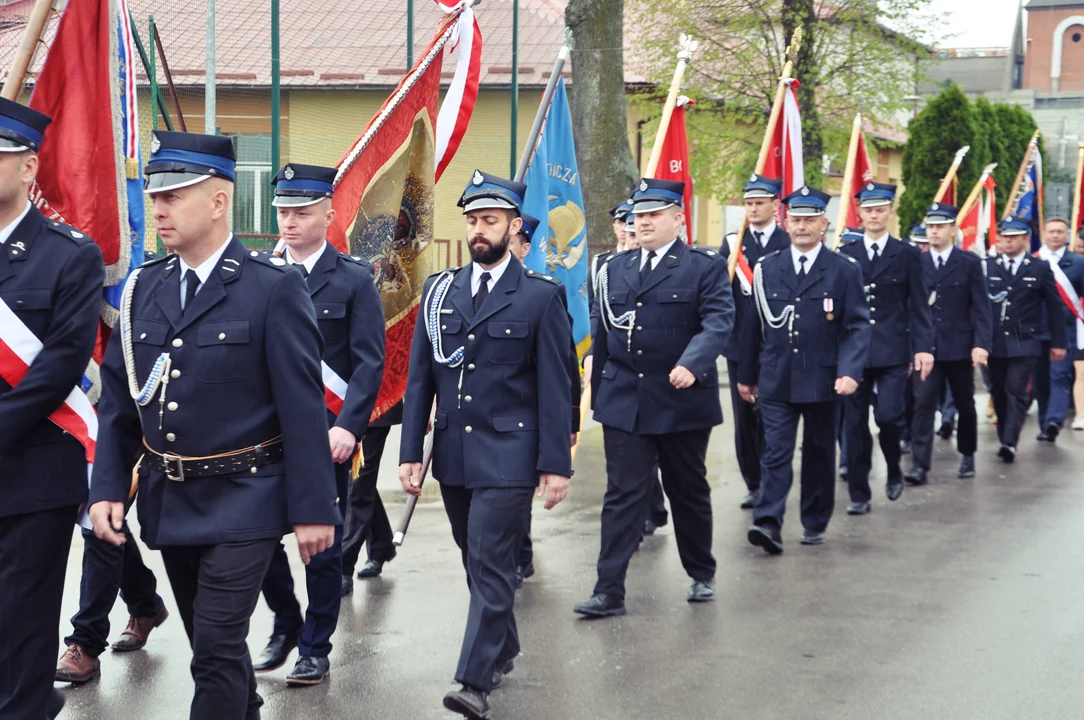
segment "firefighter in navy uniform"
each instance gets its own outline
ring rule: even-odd
[[[1054,364],[1063,360],[1067,352],[1066,325],[1062,303],[1049,262],[1030,256],[1030,221],[1010,217],[998,224],[999,255],[985,259],[987,283],[993,314],[993,338],[989,361],[992,397],[997,419],[997,429],[1000,445],[998,456],[1007,464],[1015,461],[1017,446],[1030,403],[1028,387],[1045,344],[1049,343],[1049,358]]]
[[[431,410],[436,400],[432,467],[467,575],[471,601],[456,679],[463,687],[444,696],[443,707],[470,718],[485,718],[489,711],[489,694],[513,668],[520,649],[513,608],[519,545],[527,525],[533,491],[546,495],[547,510],[565,498],[571,473],[571,413],[569,353],[572,337],[563,285],[549,277],[526,269],[510,252],[511,236],[519,232],[525,185],[476,171],[458,203],[463,209],[473,263],[463,268],[443,271],[426,280],[413,340],[404,409],[399,478],[406,493],[420,495],[423,442]]]
[[[869,478],[872,462],[873,439],[869,429],[869,412],[872,404],[879,429],[879,443],[887,465],[887,496],[890,501],[898,500],[904,489],[903,473],[900,466],[901,440],[904,425],[908,375],[913,370],[923,380],[932,369],[934,341],[931,312],[920,262],[921,251],[891,236],[886,229],[892,214],[896,185],[869,182],[855,196],[859,202],[859,213],[865,229],[863,239],[842,245],[839,251],[855,259],[861,268],[867,292],[872,333],[868,363],[857,391],[845,399],[845,424],[850,502],[846,511],[854,516],[870,513],[871,492]]]
[[[760,490],[760,464],[763,451],[763,426],[758,407],[743,400],[737,388],[738,364],[740,352],[740,340],[743,324],[757,315],[751,299],[751,289],[743,286],[740,270],[735,273],[732,286],[735,308],[734,329],[724,351],[727,362],[731,401],[734,414],[734,432],[737,461],[748,491],[740,506],[748,510],[755,506]],[[778,226],[775,219],[779,205],[782,181],[755,174],[744,187],[743,196],[748,227],[742,239],[742,253],[751,269],[762,256],[790,247],[790,237],[784,229]],[[729,235],[720,248],[720,253],[727,261],[733,249],[734,235]]]
[[[330,453],[334,464],[340,511],[345,515],[352,459],[360,439],[366,434],[383,375],[385,326],[382,302],[373,277],[373,268],[367,261],[340,253],[327,242],[326,233],[335,216],[331,198],[337,169],[290,163],[274,177],[275,195],[271,204],[277,208],[278,224],[285,247],[283,258],[304,275],[324,344],[323,363],[348,386],[340,413],[328,412]],[[333,547],[313,557],[306,568],[308,604],[304,619],[296,598],[287,555],[281,543],[276,550],[263,585],[264,598],[276,617],[271,640],[254,668],[257,673],[281,668],[291,650],[298,646],[299,658],[285,681],[291,685],[312,685],[322,682],[330,669],[331,637],[337,625],[342,587],[342,528],[337,530]]]
[[[679,555],[693,583],[687,597],[689,603],[714,600],[715,559],[712,555],[712,512],[704,458],[712,428],[722,422],[716,365],[733,326],[733,301],[725,262],[715,251],[688,247],[678,237],[684,221],[683,183],[644,178],[633,196],[640,249],[616,256],[605,267],[599,279],[599,296],[592,310],[593,346],[597,369],[592,378],[596,418],[603,426],[607,468],[607,488],[602,511],[598,579],[591,598],[575,607],[575,612],[594,618],[625,614],[625,578],[629,561],[637,549],[657,465],[671,506]]]
[[[12,318],[0,322],[0,339],[13,344],[12,332],[35,338],[42,347],[18,381],[10,365],[0,369],[0,589],[0,718],[14,720],[56,717],[63,705],[63,697],[53,689],[54,663],[66,567],[78,507],[87,497],[87,462],[85,449],[77,439],[48,418],[81,383],[95,344],[104,273],[101,251],[89,237],[68,226],[46,220],[27,198],[38,169],[38,151],[51,118],[17,103],[0,98],[0,299]]]
[[[337,506],[321,370],[321,336],[303,276],[280,259],[249,252],[229,230],[236,160],[230,137],[156,131],[146,171],[146,187],[159,237],[174,254],[136,270],[125,285],[119,325],[103,362],[99,434],[90,495],[90,514],[97,536],[121,545],[125,503],[131,491],[133,465],[139,459],[137,507],[143,541],[161,554],[193,652],[191,670],[195,685],[191,719],[250,720],[260,717],[260,699],[247,645],[248,626],[268,567],[283,535],[294,532],[303,562],[332,546],[341,517]]]
[[[929,377],[924,380],[913,376],[914,397],[912,470],[905,476],[906,483],[914,485],[926,484],[931,464],[935,413],[946,382],[957,405],[959,420],[957,446],[962,458],[958,473],[962,479],[975,476],[974,454],[977,446],[977,416],[974,401],[974,368],[987,362],[991,340],[991,313],[981,259],[976,255],[955,247],[958,208],[942,203],[933,203],[925,216],[930,249],[921,256],[921,264],[930,293],[928,302],[933,313],[935,334],[934,367]]]
[[[753,314],[742,330],[738,383],[743,401],[760,405],[766,434],[762,462],[762,492],[754,511],[754,522],[747,539],[772,555],[784,552],[781,531],[786,501],[793,482],[793,459],[799,420],[803,420],[800,515],[803,528],[802,545],[823,544],[834,505],[837,397],[854,394],[868,359],[871,329],[860,269],[853,259],[829,251],[822,242],[828,223],[825,213],[829,196],[818,189],[803,187],[783,199],[788,208],[787,224],[792,246],[763,256],[754,272]]]

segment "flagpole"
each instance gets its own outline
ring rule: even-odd
[[[794,60],[802,43],[803,31],[800,26],[793,33],[790,45],[786,48],[785,53],[787,58],[779,80],[768,123],[762,142],[755,169],[756,174],[762,173],[770,151],[776,125],[781,114],[785,95],[788,85],[788,81],[792,79]],[[743,217],[738,230],[736,246],[739,252],[731,252],[728,261],[728,269],[730,280],[734,279],[743,238],[747,225],[747,217]]]
[[[941,202],[952,183],[953,180],[964,157],[970,149],[970,146],[963,146],[956,154],[947,174],[942,181],[934,198],[934,202]]]
[[[978,200],[986,180],[998,165],[998,163],[991,163],[985,167],[982,173],[976,183],[973,187],[964,203],[960,208],[958,214],[958,218],[964,218]]]
[[[572,46],[572,34],[570,28],[565,28],[566,39],[558,54],[531,129],[517,168],[515,174],[514,180],[521,183],[525,177],[538,142],[544,121],[550,107],[557,83],[561,77],[564,65],[569,58]]]
[[[644,177],[654,177],[662,153],[665,137],[677,102],[687,65],[698,46],[698,42],[686,34],[681,34],[679,44],[678,63],[669,90],[648,163],[644,171]]]
[[[45,28],[52,6],[52,0],[36,0],[30,14],[16,54],[0,94],[3,98],[14,101],[18,98],[23,86],[24,81]]]
[[[1010,195],[1007,201],[1002,218],[1003,220],[1009,218],[1014,203],[1016,202],[1022,180],[1027,168],[1028,161],[1040,135],[1040,129],[1036,129],[1028,144],[1022,160],[1013,186],[1010,191]]]
[[[840,197],[840,205],[837,217],[835,238],[831,248],[833,251],[837,248],[844,229],[851,199],[849,195],[853,182],[854,168],[857,158],[858,145],[862,129],[862,114],[857,112],[852,125],[852,130],[841,188]]]
[[[1074,189],[1072,217],[1072,229],[1074,233],[1079,229],[1081,220],[1080,215],[1081,190],[1082,180],[1084,177],[1084,143],[1078,143],[1078,155],[1077,170]]]

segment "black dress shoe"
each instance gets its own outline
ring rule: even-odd
[[[693,581],[686,600],[691,603],[700,603],[713,601],[715,598],[714,583],[714,579],[704,581]]]
[[[384,561],[369,559],[364,563],[362,567],[357,573],[357,578],[371,578],[381,576]]]
[[[900,450],[901,454],[910,454],[912,451],[912,441],[905,439],[900,439]]]
[[[924,485],[928,483],[928,471],[920,466],[916,466],[904,476],[904,480],[907,484],[915,486],[920,485]]]
[[[587,601],[576,605],[574,609],[575,613],[594,618],[625,615],[627,611],[623,599],[611,594],[595,594]]]
[[[522,566],[517,566],[517,571],[516,588],[522,588],[525,579],[529,578],[535,574],[535,569],[532,562]]]
[[[826,538],[826,533],[822,531],[820,532],[805,530],[800,541],[804,545],[819,545],[824,543]]]
[[[1016,449],[1010,446],[1002,445],[998,451],[998,456],[1006,463],[1010,464],[1015,461]]]
[[[1061,427],[1054,423],[1049,423],[1046,428],[1046,433],[1048,436],[1051,443],[1056,442],[1057,437],[1060,433]]]
[[[664,527],[668,525],[668,513],[664,510],[663,512],[654,514],[651,516],[651,520],[656,527],[656,528],[660,528]]]
[[[488,693],[463,685],[460,690],[447,693],[443,699],[443,705],[446,709],[459,714],[471,720],[486,720],[489,716]]]
[[[1036,437],[1036,440],[1040,442],[1049,442],[1053,440],[1045,429],[1040,431]]]
[[[353,578],[344,576],[341,580],[341,597],[345,597],[351,595],[353,591]]]
[[[958,478],[972,478],[976,476],[976,469],[973,455],[965,455],[962,458],[958,473]]]
[[[283,666],[292,650],[296,648],[303,628],[299,628],[288,634],[274,634],[257,662],[253,666],[254,672],[267,672],[275,670]]]
[[[780,529],[774,526],[753,525],[748,531],[747,536],[750,543],[761,548],[769,554],[774,555],[782,554],[784,550]]]
[[[950,421],[943,421],[936,434],[943,439],[949,439],[952,437],[954,430],[954,424]]]
[[[850,502],[847,507],[847,513],[850,515],[865,515],[871,513],[871,506],[869,502]]]
[[[298,659],[294,668],[287,677],[286,684],[293,686],[302,686],[319,684],[323,682],[330,670],[330,662],[328,658],[302,655]]]
[[[895,501],[899,499],[903,492],[904,488],[904,484],[902,478],[891,480],[886,484],[886,496],[889,501]]]
[[[839,470],[839,476],[841,481],[846,482],[848,474],[848,469],[847,465],[840,465]]]
[[[510,658],[503,663],[498,662],[492,676],[491,690],[495,690],[502,685],[505,679],[514,669],[514,660]]]
[[[760,490],[750,490],[740,504],[740,508],[746,510],[754,508],[760,497]]]
[[[642,532],[642,536],[649,536],[654,534],[657,528],[657,526],[654,521],[650,517],[644,521]]]
[[[46,716],[47,720],[53,720],[59,716],[65,705],[66,700],[63,694],[54,688],[46,704]]]

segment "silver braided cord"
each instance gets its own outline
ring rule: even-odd
[[[434,360],[440,364],[455,368],[462,364],[465,353],[465,349],[461,346],[449,356],[444,356],[440,324],[443,305],[452,282],[455,276],[453,270],[445,270],[435,279],[426,296],[423,305],[423,316],[426,323],[426,330],[432,347]]]
[[[1007,305],[1004,301],[1007,299],[1008,293],[1007,289],[995,294],[988,293],[988,297],[992,302],[1001,306],[1001,309],[999,322],[1004,322],[1007,311]],[[989,288],[988,270],[987,263],[984,258],[982,265],[984,277],[987,281],[987,285]]]
[[[611,329],[624,330],[627,334],[627,344],[631,349],[631,334],[635,325],[636,311],[630,310],[617,317],[613,313],[608,292],[608,273],[609,261],[599,269],[597,277],[596,294],[600,299],[603,307],[602,319],[605,327]]]
[[[169,381],[170,357],[168,353],[162,353],[156,361],[146,382],[142,387],[139,386],[135,364],[132,334],[132,300],[140,271],[137,267],[131,274],[126,283],[122,296],[120,315],[122,347],[125,365],[128,377],[130,395],[141,408],[149,404],[155,391],[161,386],[161,400],[164,401],[166,387]]]
[[[773,314],[767,301],[763,278],[763,264],[758,262],[754,268],[753,287],[754,302],[761,320],[762,334],[766,335],[765,325],[777,330],[787,324],[788,330],[792,330],[795,311],[794,305],[786,305],[778,316]]]

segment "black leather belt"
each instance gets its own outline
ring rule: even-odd
[[[149,469],[163,473],[170,481],[183,482],[189,478],[234,474],[247,471],[254,472],[261,466],[281,461],[285,457],[281,437],[277,437],[249,448],[205,457],[187,457],[169,453],[160,453],[151,448],[144,437],[144,445],[148,451],[145,460],[148,464]]]

